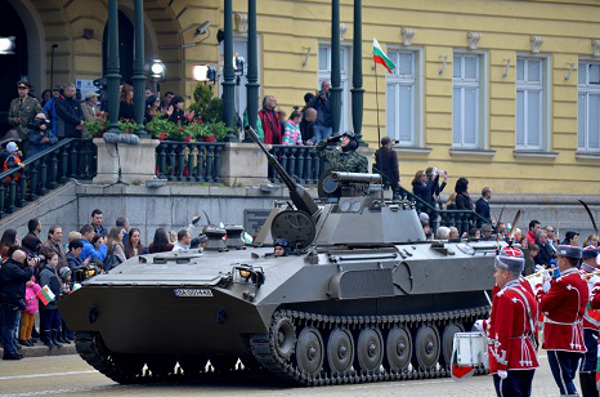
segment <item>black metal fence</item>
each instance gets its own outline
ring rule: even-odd
[[[84,179],[91,179],[96,175],[97,155],[97,147],[89,140],[68,138],[22,162],[23,166],[0,173],[0,218],[14,212],[21,207],[65,183],[69,178]]]
[[[272,145],[270,152],[282,165],[285,170],[289,174],[299,183],[308,186],[317,184],[320,176],[328,167],[327,162],[317,157],[312,146],[300,146],[278,145]],[[269,180],[274,183],[278,183],[282,182],[279,176],[269,164],[268,176]]]
[[[425,202],[420,198],[403,188],[399,188],[399,195],[402,200],[407,200],[415,203],[416,208],[419,213],[423,212],[428,214],[430,218],[430,225],[435,234],[439,226],[444,226],[449,227],[453,226],[457,228],[461,234],[468,233],[471,228],[475,227],[480,228],[487,221],[474,211],[470,210],[451,210],[437,209]]]
[[[157,158],[156,173],[159,177],[167,178],[170,181],[183,181],[196,182],[217,183],[222,182],[220,175],[221,161],[221,157],[225,144],[221,143],[191,142],[162,141],[156,149]]]

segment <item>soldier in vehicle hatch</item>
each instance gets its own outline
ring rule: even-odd
[[[337,168],[347,172],[368,173],[368,161],[366,157],[355,150],[358,148],[358,141],[353,131],[345,131],[344,133],[319,142],[314,149],[318,157],[328,161],[330,168]],[[341,139],[340,150],[327,148],[327,144]]]

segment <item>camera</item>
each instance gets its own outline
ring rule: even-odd
[[[47,260],[44,256],[40,255],[38,256],[36,256],[31,258],[29,258],[34,260],[35,266],[38,266],[42,264],[45,264]]]

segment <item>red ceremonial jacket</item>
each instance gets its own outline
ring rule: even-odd
[[[600,310],[595,309],[591,308],[591,304],[594,300],[595,296],[600,292],[600,277],[596,276],[588,278],[587,282],[588,288],[590,293],[589,298],[590,303],[587,308],[584,315],[583,320],[583,328],[597,331],[600,330]],[[582,275],[590,274],[582,271]]]
[[[589,292],[587,284],[575,267],[561,273],[561,277],[551,280],[551,286],[549,292],[545,294],[541,290],[538,296],[540,303],[540,309],[546,317],[544,328],[544,349],[549,350],[577,352],[587,352],[583,339],[583,329],[582,322],[589,296]]]
[[[494,295],[491,316],[486,325],[486,332],[490,341],[489,352],[490,373],[495,373],[500,370],[520,370],[533,369],[539,366],[536,355],[536,349],[533,342],[537,332],[537,305],[534,298],[518,280],[513,280],[505,285],[503,289]]]

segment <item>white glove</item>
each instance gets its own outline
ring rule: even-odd
[[[547,279],[543,282],[542,289],[544,293],[548,293],[549,290],[551,286],[550,281],[550,279]]]
[[[508,375],[507,371],[501,370],[500,369],[497,373],[497,374],[500,378],[504,380],[505,379],[506,379]]]
[[[478,320],[474,323],[473,328],[475,330],[483,332],[484,330],[484,320],[480,320],[482,319]]]

